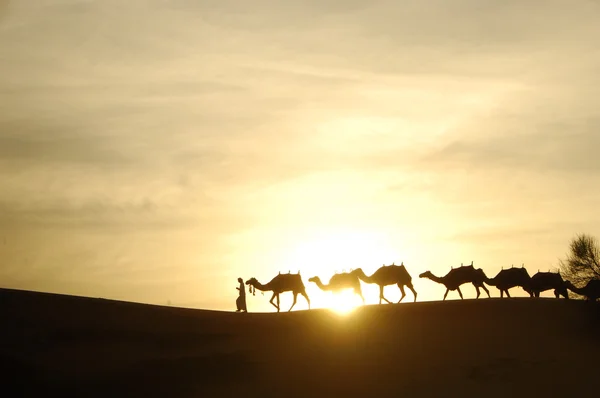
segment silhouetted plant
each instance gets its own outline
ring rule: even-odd
[[[561,274],[568,280],[575,285],[581,287],[586,285],[591,280],[600,279],[600,245],[595,237],[587,234],[580,234],[571,240],[569,250],[566,259],[559,261]]]

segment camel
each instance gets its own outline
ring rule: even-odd
[[[517,268],[512,267],[507,269],[503,269],[493,278],[488,278],[484,281],[489,285],[494,286],[500,290],[500,296],[502,299],[504,292],[510,299],[509,289],[515,287],[521,287],[531,296],[532,294],[528,287],[531,278],[525,267]]]
[[[541,292],[552,289],[554,289],[554,294],[557,299],[562,295],[565,299],[569,299],[568,291],[567,289],[568,285],[561,277],[560,273],[546,272],[539,272],[532,276],[529,285],[529,289],[531,292],[531,297],[539,297]]]
[[[344,273],[335,274],[331,277],[328,284],[326,285],[323,284],[318,276],[313,277],[309,279],[309,282],[314,282],[321,290],[326,291],[331,291],[335,293],[339,292],[346,289],[352,289],[355,294],[359,295],[362,300],[364,305],[365,301],[362,292],[359,278],[356,274],[351,272],[350,273],[342,272]]]
[[[600,279],[591,279],[585,286],[581,288],[576,287],[570,281],[565,281],[567,288],[575,293],[580,295],[586,297],[586,301],[597,301],[600,297]]]
[[[429,271],[427,271],[419,275],[420,278],[427,278],[435,282],[442,284],[447,288],[443,298],[444,301],[450,291],[457,290],[461,299],[464,299],[459,286],[465,283],[472,283],[476,290],[477,294],[476,298],[479,298],[480,294],[480,287],[487,293],[488,297],[491,297],[488,290],[484,285],[484,281],[488,279],[484,272],[481,268],[475,269],[472,261],[471,265],[463,266],[453,269],[444,276],[442,277],[438,277],[434,275]]]
[[[246,281],[246,285],[249,285],[255,289],[262,291],[272,291],[273,295],[269,302],[277,308],[277,312],[280,312],[280,300],[279,295],[284,292],[291,291],[293,294],[293,303],[288,312],[294,307],[297,301],[297,295],[300,294],[305,297],[310,310],[310,300],[305,290],[305,286],[301,278],[300,274],[282,274],[280,273],[271,280],[271,281],[264,285],[259,282],[254,277]],[[274,298],[277,300],[277,304],[273,303]]]
[[[414,288],[412,282],[412,278],[402,262],[401,265],[397,265],[393,264],[388,266],[384,265],[378,269],[370,276],[366,276],[362,269],[359,268],[351,272],[351,273],[356,275],[359,279],[366,283],[377,284],[380,290],[379,301],[379,305],[383,300],[390,304],[392,303],[384,297],[383,292],[385,286],[392,285],[397,285],[402,295],[398,303],[402,301],[406,295],[404,288],[405,285],[411,290],[414,296],[415,303],[417,298],[417,293]]]

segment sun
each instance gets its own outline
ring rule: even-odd
[[[339,293],[330,293],[328,299],[325,299],[323,304],[325,307],[339,315],[347,315],[351,313],[358,307],[363,304],[358,296],[354,294],[351,290],[345,290]]]
[[[312,308],[326,308],[338,314],[349,314],[357,307],[363,305],[362,299],[350,289],[337,292],[323,291],[314,283],[307,280],[314,276],[319,276],[323,283],[327,284],[332,276],[337,273],[348,272],[352,269],[361,268],[371,269],[385,263],[391,263],[399,260],[399,252],[391,244],[383,233],[371,230],[339,228],[328,228],[319,230],[307,235],[286,250],[287,254],[283,259],[284,269],[295,270],[300,270],[310,299]],[[376,286],[371,286],[361,283],[363,295],[367,301],[376,294]]]

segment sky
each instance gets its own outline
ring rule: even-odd
[[[472,262],[492,277],[503,267],[525,264],[531,274],[557,267],[575,233],[600,234],[600,156],[600,112],[597,101],[600,84],[600,1],[511,1],[474,0],[314,1],[66,0],[0,1],[0,286],[187,307],[234,310],[238,277],[266,282],[279,272],[301,272],[314,307],[327,306],[331,299],[306,280],[315,274],[326,280],[335,272],[360,267],[369,275],[383,264],[404,262],[422,301],[441,299],[445,288],[417,275],[427,270],[442,276],[452,267]],[[248,297],[249,311],[271,311],[268,294]],[[368,304],[378,302],[377,287],[363,285]],[[399,299],[396,287],[387,287],[386,297]],[[283,310],[292,303],[289,292],[281,297]],[[473,286],[465,286],[464,297],[474,297]],[[307,308],[300,297],[296,309]]]

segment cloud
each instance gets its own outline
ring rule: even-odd
[[[457,140],[428,155],[421,160],[428,165],[435,165],[441,168],[471,167],[475,169],[500,168],[508,171],[512,169],[521,170],[532,170],[540,172],[566,172],[577,173],[582,172],[594,175],[600,170],[600,160],[597,155],[597,150],[600,146],[600,138],[596,132],[600,127],[600,123],[595,123],[596,127],[592,125],[582,129],[575,126],[562,126],[563,132],[550,129],[546,132],[523,134],[509,134],[489,137],[484,136],[479,139],[467,140]]]
[[[24,162],[26,167],[32,163],[43,163],[47,166],[52,163],[61,162],[76,164],[95,164],[110,167],[126,165],[129,159],[113,145],[102,138],[88,135],[66,135],[58,128],[46,128],[42,126],[35,127],[30,124],[12,123],[0,123],[0,127],[5,133],[0,138],[0,155],[3,163],[19,162],[22,167]],[[9,135],[11,131],[19,133]]]
[[[81,281],[103,274],[84,267],[70,274],[58,265],[70,257],[84,263],[98,245],[111,246],[121,238],[142,242],[121,248],[132,272],[119,274],[114,250],[103,258],[112,274],[140,278],[134,264],[154,263],[147,271],[159,275],[156,256],[168,262],[167,248],[158,249],[143,240],[150,235],[169,242],[183,254],[176,261],[186,277],[202,280],[189,260],[224,284],[228,273],[238,273],[234,252],[245,258],[252,249],[228,246],[232,236],[249,236],[268,227],[292,230],[303,222],[324,223],[342,220],[413,231],[426,240],[430,235],[449,236],[463,244],[471,230],[484,233],[472,241],[494,240],[496,232],[510,241],[539,225],[577,227],[600,197],[596,182],[599,116],[596,103],[600,57],[597,51],[599,5],[587,1],[565,2],[466,1],[308,1],[304,2],[256,1],[91,1],[59,0],[40,2],[9,2],[0,22],[1,73],[0,85],[0,215],[5,234],[16,228],[35,250],[49,256],[51,244],[35,235],[52,236],[56,254],[36,264],[43,269],[56,269]],[[196,237],[201,235],[213,250],[196,251]],[[105,236],[107,241],[95,241],[87,236]]]

